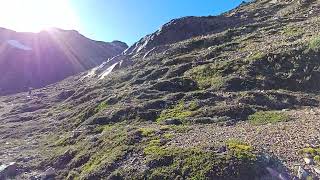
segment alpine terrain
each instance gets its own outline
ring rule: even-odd
[[[83,64],[85,68],[76,70],[92,69],[69,77],[59,82],[33,91],[31,95],[25,92],[0,97],[0,179],[81,179],[85,180],[106,179],[220,179],[278,179],[282,180],[299,179],[320,179],[320,0],[257,0],[252,2],[245,2],[235,9],[218,16],[200,17],[186,17],[172,20],[152,34],[146,36],[124,51],[125,45],[117,41],[110,44],[88,41],[75,32],[58,31],[60,44],[66,43],[60,51],[66,48],[74,48],[70,55]],[[29,41],[11,37],[5,47],[24,57],[29,57],[30,49],[36,50]],[[73,74],[68,64],[54,71],[44,70],[48,73],[58,74],[62,77],[47,82],[52,82]],[[64,61],[64,57],[50,50],[53,60],[40,60],[44,63]],[[5,68],[0,64],[0,74],[16,72]],[[11,55],[0,54],[0,63],[5,59],[10,59]],[[0,76],[1,88],[8,87],[2,79],[8,79]],[[47,42],[37,47],[48,49]],[[47,37],[47,31],[38,35]],[[76,45],[70,45],[75,41]]]
[[[53,28],[39,33],[22,33],[0,28],[0,45],[1,49],[0,58],[0,95],[3,95],[26,91],[30,88],[39,88],[62,80],[67,77],[92,68],[100,64],[110,58],[122,52],[127,48],[127,44],[117,41],[108,43],[91,40],[74,31],[70,31]]]

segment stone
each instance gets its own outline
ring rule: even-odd
[[[227,147],[225,146],[223,146],[219,148],[217,152],[219,153],[223,153],[227,151]]]
[[[318,174],[320,174],[320,169],[316,167],[314,167],[314,171]]]
[[[12,162],[10,163],[6,165],[7,164],[0,165],[0,180],[3,177],[13,177],[17,175],[19,170],[18,168],[18,164],[17,166],[16,162]]]
[[[41,175],[41,179],[45,180],[46,179],[53,178],[56,174],[56,170],[54,168],[50,167],[48,167]]]
[[[298,171],[297,177],[300,179],[306,179],[308,176],[308,172],[304,169],[302,168],[304,167],[299,166]]]
[[[58,168],[60,169],[65,167],[74,157],[75,155],[75,151],[67,150],[63,153],[64,154],[58,157],[54,160],[53,167]]]
[[[263,157],[263,161],[268,164],[269,162],[270,164],[271,158],[268,154],[266,154],[261,157]]]
[[[167,119],[163,121],[162,124],[167,125],[181,125],[182,124],[181,120],[177,119]]]
[[[312,165],[313,164],[313,160],[310,158],[306,158],[308,157],[304,158],[305,163],[308,165]]]

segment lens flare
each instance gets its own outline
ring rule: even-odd
[[[79,25],[76,14],[74,12],[68,0],[0,0],[0,27],[2,27],[18,31],[38,32],[39,31],[53,27],[56,27],[64,29],[79,29]]]

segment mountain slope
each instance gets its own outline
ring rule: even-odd
[[[319,99],[319,86],[317,82],[320,66],[318,59],[320,54],[319,25],[320,2],[315,0],[277,0],[259,0],[241,6],[218,17],[184,18],[172,21],[193,22],[196,18],[196,24],[201,24],[211,18],[223,22],[228,18],[240,19],[242,23],[226,24],[219,28],[212,27],[194,34],[167,41],[149,39],[149,37],[171,37],[175,34],[184,34],[185,29],[176,29],[175,23],[169,23],[165,29],[172,29],[167,31],[159,31],[142,39],[148,39],[141,48],[134,49],[139,46],[139,42],[122,54],[110,59],[109,64],[116,64],[111,70],[99,69],[71,77],[59,83],[35,91],[31,99],[22,93],[14,96],[0,97],[2,113],[0,119],[3,124],[0,131],[1,143],[6,145],[1,147],[0,162],[6,165],[13,161],[18,163],[17,174],[20,179],[43,176],[54,177],[58,179],[270,179],[319,178]],[[101,72],[107,72],[104,78],[100,78]]]
[[[52,29],[38,33],[19,33],[5,29],[0,29],[0,42],[1,46],[0,63],[0,71],[1,75],[0,82],[0,95],[24,91],[29,87],[38,88],[61,80],[67,77],[91,68],[96,66],[107,60],[107,59],[119,54],[127,48],[126,44],[117,41],[110,43],[95,41],[89,39],[74,31],[68,31],[57,29]]]

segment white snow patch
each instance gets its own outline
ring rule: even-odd
[[[111,73],[116,66],[117,64],[118,66],[118,62],[114,64],[109,67],[104,71],[100,74],[99,79],[103,79]]]
[[[16,40],[8,40],[7,43],[13,47],[23,50],[27,51],[31,51],[33,49],[29,47]]]

